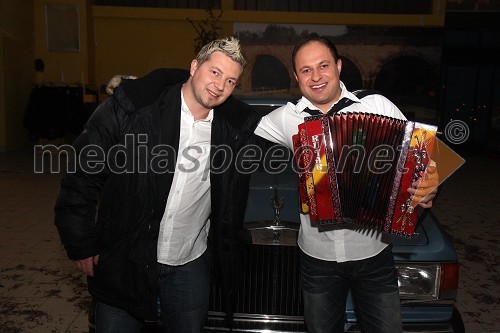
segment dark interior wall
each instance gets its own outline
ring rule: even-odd
[[[27,103],[30,89],[34,81],[34,39],[33,35],[34,25],[34,17],[33,0],[24,1],[1,1],[0,19],[2,30],[0,34],[0,152],[22,149],[29,146],[28,132],[23,126],[23,118]]]
[[[441,108],[442,112],[441,127],[445,128],[452,120],[458,120],[466,124],[469,132],[467,143],[454,147],[458,149],[467,147],[477,149],[500,151],[500,12],[448,12],[446,22],[442,64],[442,75]]]

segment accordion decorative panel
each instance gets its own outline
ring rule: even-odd
[[[402,236],[409,237],[414,234],[417,218],[417,202],[414,202],[407,190],[412,183],[423,178],[432,152],[437,128],[430,125],[401,120],[375,114],[355,113],[338,113],[332,116],[319,115],[305,118],[305,122],[299,125],[299,132],[294,137],[296,163],[299,179],[302,212],[309,214],[314,224],[334,224],[351,222],[380,227],[385,231]]]

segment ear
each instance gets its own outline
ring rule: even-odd
[[[296,73],[294,71],[294,77],[297,82],[298,82],[298,77]]]
[[[193,59],[191,63],[190,70],[190,74],[192,77],[197,69],[198,65],[198,63],[196,59]]]
[[[339,75],[340,75],[342,67],[342,60],[340,59],[339,58],[337,62],[336,66],[337,64],[337,68]]]

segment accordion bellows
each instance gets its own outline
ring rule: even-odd
[[[382,115],[350,112],[351,113],[338,113],[332,116],[321,115],[306,117],[304,122],[298,126],[298,133],[293,138],[294,142],[296,169],[299,175],[299,182],[302,213],[309,213],[312,223],[329,224],[352,222],[380,228],[386,232],[405,237],[414,236],[417,219],[417,203],[413,202],[407,190],[413,182],[423,178],[433,147],[437,128],[435,126],[387,117]]]

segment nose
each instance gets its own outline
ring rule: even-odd
[[[321,72],[317,70],[313,70],[312,77],[311,75],[311,80],[315,81],[315,82],[319,81],[322,77],[322,76]]]
[[[224,89],[224,80],[222,79],[217,79],[214,81],[214,85],[216,89],[222,92]]]

